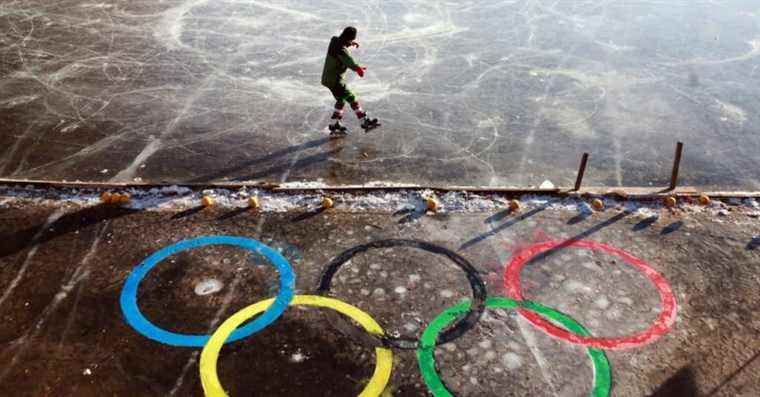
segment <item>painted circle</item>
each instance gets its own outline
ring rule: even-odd
[[[436,317],[428,326],[423,333],[421,340],[422,346],[417,350],[418,364],[424,380],[431,393],[436,397],[449,397],[453,394],[447,389],[440,377],[436,368],[434,352],[437,338],[440,331],[468,309],[470,303],[466,301],[447,309]],[[486,307],[490,308],[519,309],[537,314],[557,322],[572,332],[587,337],[590,333],[582,326],[570,317],[560,312],[531,301],[516,301],[508,298],[498,297],[490,297],[486,302]],[[598,397],[604,397],[609,395],[611,387],[611,369],[605,353],[599,349],[588,347],[587,352],[592,361],[594,372],[593,387],[589,396]]]
[[[163,329],[150,322],[141,312],[137,303],[137,291],[140,284],[149,271],[166,258],[176,253],[194,248],[209,245],[226,245],[237,246],[261,255],[265,256],[277,270],[279,274],[279,291],[273,304],[259,317],[245,326],[238,329],[230,335],[228,342],[239,340],[261,330],[279,318],[286,309],[294,294],[295,276],[291,267],[287,260],[276,251],[255,240],[247,238],[230,236],[205,236],[192,239],[183,240],[163,248],[149,256],[131,272],[125,283],[120,296],[120,305],[124,316],[128,324],[138,332],[148,338],[169,345],[187,347],[203,347],[209,339],[209,335],[184,334],[174,333]]]
[[[504,279],[505,287],[509,296],[518,300],[522,300],[521,283],[520,273],[524,266],[536,256],[560,248],[572,247],[581,248],[604,252],[614,255],[643,272],[656,288],[660,296],[661,304],[661,310],[657,318],[651,326],[642,332],[630,336],[605,338],[574,334],[553,325],[536,314],[525,310],[517,309],[521,314],[532,323],[553,336],[581,345],[607,349],[620,349],[640,346],[651,342],[668,332],[675,322],[677,311],[677,305],[675,297],[670,286],[664,277],[644,261],[622,250],[605,244],[582,240],[573,240],[561,241],[553,240],[532,245],[519,251],[513,258],[505,270]]]
[[[202,351],[199,364],[201,381],[205,396],[212,397],[222,397],[227,396],[219,380],[217,370],[217,363],[220,351],[228,336],[241,324],[259,313],[268,309],[274,300],[270,298],[251,305],[234,314],[222,323],[220,327],[216,330]],[[382,328],[370,315],[351,305],[342,301],[329,297],[306,295],[296,295],[291,302],[292,305],[300,305],[329,308],[345,315],[354,320],[368,332],[380,336],[385,334]],[[393,360],[392,350],[382,347],[375,347],[376,365],[372,376],[363,390],[358,396],[363,397],[373,397],[380,396],[384,390],[390,378]]]
[[[485,309],[485,302],[487,295],[485,284],[479,276],[476,269],[464,258],[452,251],[423,241],[400,239],[376,240],[366,244],[360,245],[343,252],[327,264],[317,290],[322,296],[330,291],[332,279],[339,268],[357,254],[372,249],[390,248],[399,246],[419,249],[447,257],[465,272],[473,293],[473,305],[467,313],[452,326],[441,334],[438,343],[447,343],[461,336],[477,323]],[[419,348],[419,341],[414,339],[384,335],[382,340],[383,345],[406,350],[413,350]]]

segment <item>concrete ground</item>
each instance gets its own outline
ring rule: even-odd
[[[226,180],[323,181],[333,184],[359,184],[374,180],[437,185],[539,186],[545,179],[567,186],[573,181],[581,153],[592,153],[586,181],[595,186],[648,186],[666,183],[676,141],[686,144],[681,174],[684,184],[722,190],[758,189],[760,106],[760,10],[753,0],[688,1],[494,0],[443,2],[430,0],[338,1],[171,0],[157,1],[109,0],[2,0],[0,12],[0,177],[60,180],[190,183]],[[355,133],[337,148],[323,140],[334,102],[329,92],[319,84],[328,40],[348,24],[357,25],[362,46],[353,53],[369,69],[364,80],[350,75],[349,83],[370,113],[384,121],[383,127],[365,136],[350,111],[346,122]]]
[[[142,211],[101,205],[84,206],[68,202],[37,202],[12,198],[0,204],[0,363],[0,394],[18,396],[131,396],[202,395],[198,371],[199,348],[173,347],[143,337],[125,322],[118,300],[127,275],[148,255],[179,240],[212,234],[252,237],[280,251],[295,269],[297,294],[314,294],[326,263],[345,250],[378,239],[399,238],[425,241],[456,251],[474,265],[490,296],[503,296],[506,266],[532,245],[556,239],[586,240],[602,244],[590,249],[567,245],[529,260],[520,273],[524,297],[568,314],[598,337],[620,337],[642,332],[657,320],[663,308],[656,286],[646,278],[661,275],[675,297],[674,321],[661,323],[663,335],[647,344],[605,350],[611,366],[613,396],[756,396],[760,390],[760,224],[737,205],[720,214],[654,208],[647,212],[625,212],[615,209],[589,214],[530,205],[514,215],[502,210],[467,213],[453,212],[430,215],[384,211],[349,211],[339,208],[323,212],[255,213],[220,207],[202,210]],[[357,394],[373,371],[374,355],[371,343],[354,336],[363,333],[325,309],[289,309],[271,327],[223,348],[218,369],[222,383],[231,395],[350,396]],[[548,335],[514,312],[490,308],[470,331],[434,352],[442,379],[454,394],[464,396],[588,396],[595,376],[585,349]],[[277,273],[261,258],[235,247],[210,246],[172,255],[149,273],[139,288],[139,308],[157,325],[175,332],[208,333],[235,311],[277,293]],[[336,273],[330,294],[367,312],[390,334],[417,337],[442,310],[472,295],[466,276],[446,258],[413,248],[390,248],[361,252]],[[421,396],[428,395],[413,351],[394,350],[393,371],[386,395]],[[629,262],[624,253],[637,257],[654,270],[647,275]]]

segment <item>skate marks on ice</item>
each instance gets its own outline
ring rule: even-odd
[[[757,187],[757,180],[745,171],[758,165],[750,154],[760,143],[750,132],[759,122],[748,110],[759,106],[747,72],[757,66],[758,13],[732,1],[723,10],[680,2],[598,2],[498,1],[450,3],[427,1],[354,2],[319,1],[300,4],[283,2],[194,0],[153,3],[63,1],[52,4],[27,0],[5,2],[0,7],[0,51],[5,61],[0,67],[0,103],[12,132],[0,140],[4,148],[0,168],[1,175],[68,179],[181,181],[308,141],[323,127],[333,101],[319,82],[326,41],[349,21],[359,27],[362,47],[354,53],[369,69],[366,79],[350,78],[350,84],[372,115],[385,121],[383,140],[371,143],[375,155],[360,159],[361,149],[348,150],[320,166],[292,170],[287,179],[332,178],[343,184],[375,179],[446,184],[536,184],[550,177],[556,184],[571,180],[579,152],[589,151],[604,162],[591,177],[595,183],[625,185],[653,183],[661,173],[656,164],[669,161],[671,150],[653,151],[652,147],[668,148],[678,139],[710,150],[692,150],[684,168],[686,183]],[[729,154],[734,158],[718,170],[714,164]],[[424,171],[410,176],[408,168]]]

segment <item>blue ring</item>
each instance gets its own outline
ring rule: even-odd
[[[258,241],[246,238],[229,236],[205,236],[192,239],[180,241],[164,248],[152,254],[134,269],[127,279],[121,292],[120,301],[122,312],[128,324],[141,334],[148,338],[168,345],[188,347],[203,347],[211,336],[207,335],[180,334],[167,331],[151,323],[141,312],[137,304],[137,291],[141,282],[148,272],[160,262],[169,256],[185,250],[208,245],[227,245],[238,246],[266,257],[278,271],[280,283],[279,291],[274,301],[265,312],[246,325],[235,330],[230,336],[225,343],[236,341],[256,333],[271,324],[281,316],[290,303],[294,295],[295,275],[288,261],[276,251]]]

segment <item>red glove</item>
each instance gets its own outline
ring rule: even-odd
[[[356,68],[355,71],[359,76],[363,78],[366,70],[366,68],[360,66]]]

